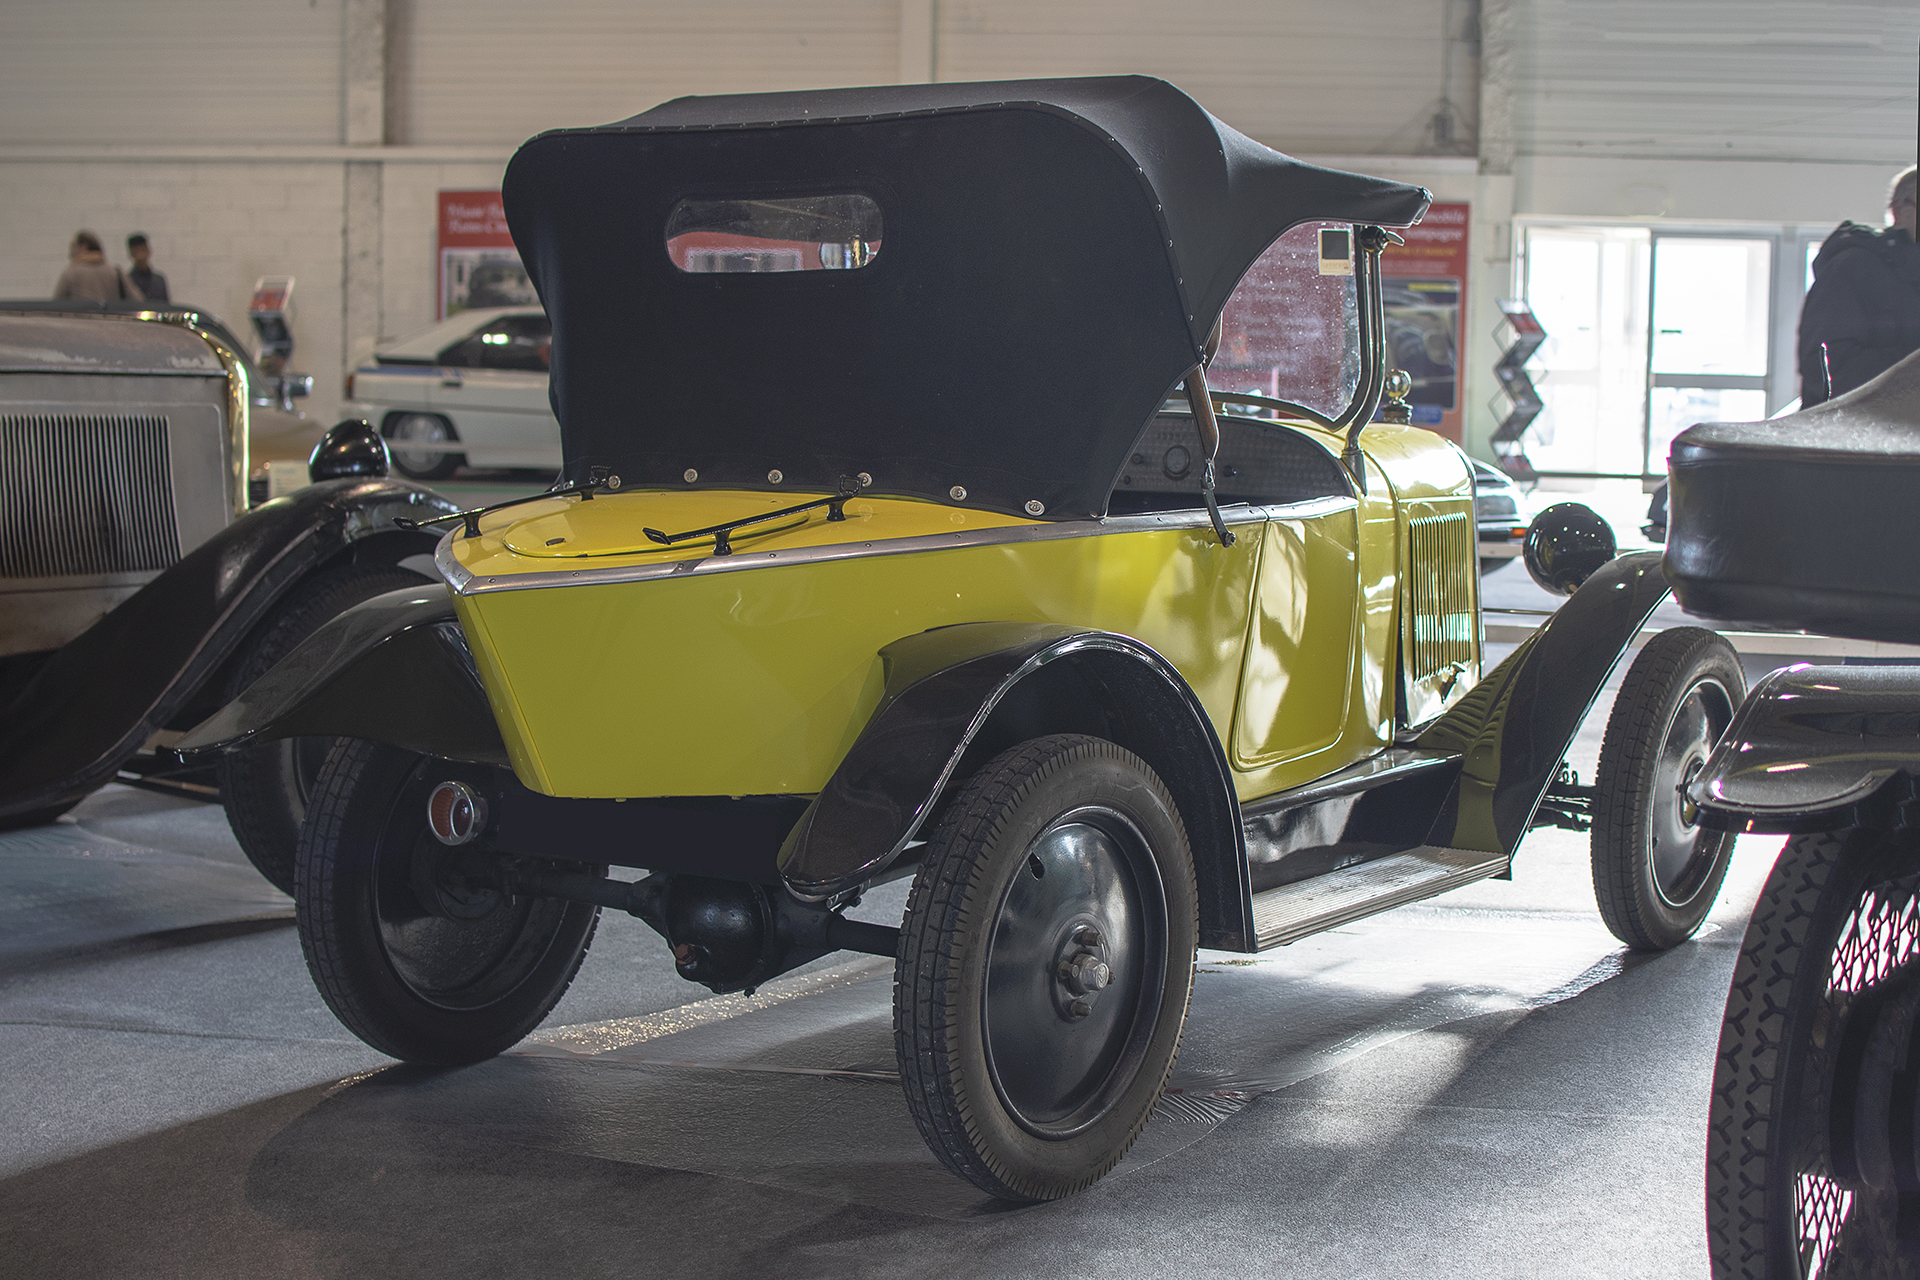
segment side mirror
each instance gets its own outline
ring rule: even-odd
[[[309,456],[308,467],[310,480],[315,483],[332,479],[352,477],[382,478],[388,475],[392,460],[387,443],[367,420],[349,419],[337,423],[324,434]]]
[[[1559,503],[1539,513],[1530,524],[1523,545],[1523,558],[1530,575],[1544,590],[1569,596],[1593,573],[1617,556],[1617,544],[1611,527],[1596,512],[1581,503]]]
[[[287,412],[292,412],[292,400],[299,398],[305,398],[311,395],[313,380],[312,375],[282,375],[278,380],[278,399],[280,408]]]

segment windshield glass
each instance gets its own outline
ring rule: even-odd
[[[1249,268],[1224,308],[1220,347],[1207,373],[1213,390],[1261,395],[1297,403],[1334,418],[1349,406],[1360,381],[1357,297],[1353,272],[1353,238],[1349,224],[1308,221],[1284,232]]]

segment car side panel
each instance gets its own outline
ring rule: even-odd
[[[546,794],[580,796],[812,793],[821,790],[878,705],[884,683],[880,650],[904,636],[966,621],[1060,623],[1132,635],[1169,659],[1188,681],[1218,731],[1232,722],[1261,538],[1259,521],[1246,519],[1235,547],[1222,549],[1207,530],[1183,528],[880,555],[725,573],[463,595],[457,605],[516,771],[525,784]]]

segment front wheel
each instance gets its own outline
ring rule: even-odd
[[[1707,1217],[1710,1259],[1715,1280],[1915,1279],[1920,1269],[1920,834],[1855,830],[1797,836],[1786,845],[1755,906],[1731,980],[1713,1077],[1707,1145]]]
[[[597,906],[500,894],[462,880],[427,824],[427,797],[442,780],[466,780],[473,768],[362,740],[340,739],[322,767],[296,852],[296,916],[306,960],[320,993],[341,1022],[373,1048],[404,1061],[436,1065],[464,1064],[496,1055],[532,1031],[565,993],[584,956],[597,923]]]
[[[1622,684],[1609,717],[1598,766],[1591,846],[1593,884],[1601,915],[1614,936],[1636,950],[1665,950],[1690,938],[1711,909],[1725,875],[1735,837],[1700,826],[1698,812],[1684,793],[1715,747],[1745,695],[1745,679],[1736,653],[1720,635],[1701,628],[1675,628],[1656,635],[1635,659]]]
[[[997,1198],[1029,1202],[1059,1198],[1085,1188],[1119,1162],[1147,1122],[1173,1064],[1188,1005],[1197,939],[1197,898],[1191,852],[1177,809],[1161,781],[1145,763],[1110,741],[1061,734],[1025,742],[992,760],[961,789],[929,845],[914,882],[898,953],[893,1026],[907,1102],[924,1139],[947,1167]]]

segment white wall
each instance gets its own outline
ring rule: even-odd
[[[1481,441],[1505,409],[1492,389],[1497,298],[1511,290],[1513,215],[1814,224],[1877,219],[1887,175],[1914,155],[1914,48],[1920,44],[1920,5],[1903,0],[1185,0],[548,0],[64,0],[60,2],[0,5],[0,297],[48,294],[75,228],[95,229],[118,252],[128,230],[146,231],[176,294],[239,321],[256,275],[295,274],[297,365],[316,376],[315,413],[332,413],[345,369],[377,339],[427,324],[433,308],[435,191],[496,186],[514,145],[542,128],[617,120],[677,94],[849,85],[931,73],[940,80],[1138,72],[1170,78],[1235,127],[1284,150],[1423,183],[1475,206],[1466,348],[1470,442]],[[1469,158],[1442,157],[1430,124],[1443,99],[1452,103]],[[1472,128],[1483,110],[1489,124],[1476,164]]]

